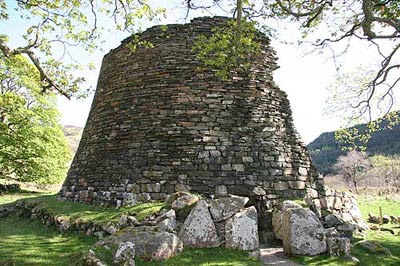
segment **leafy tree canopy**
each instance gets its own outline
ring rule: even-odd
[[[13,179],[25,182],[32,181],[49,184],[58,183],[62,180],[71,157],[70,152],[58,121],[59,116],[56,107],[55,94],[41,93],[40,75],[33,65],[27,59],[20,55],[14,55],[7,58],[0,56],[0,178]]]

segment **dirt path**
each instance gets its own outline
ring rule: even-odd
[[[289,259],[284,253],[282,248],[263,248],[265,249],[260,249],[260,253],[262,265],[265,266],[269,265],[290,266],[297,266],[301,265],[290,260]]]

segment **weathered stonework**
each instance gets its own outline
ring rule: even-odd
[[[271,73],[277,68],[275,53],[269,45],[269,40],[264,36],[260,36],[262,52],[252,65],[250,75],[236,74],[230,79],[225,81],[215,76],[215,70],[205,69],[192,49],[196,37],[202,34],[211,35],[211,28],[226,25],[227,18],[195,18],[190,24],[178,25],[169,25],[165,32],[159,25],[140,33],[140,38],[151,42],[155,48],[140,47],[133,53],[129,47],[130,38],[123,41],[121,45],[105,56],[90,113],[79,147],[60,193],[61,198],[98,204],[117,205],[133,204],[139,201],[161,200],[171,193],[187,190],[207,195],[216,194],[231,194],[247,196],[258,196],[264,199],[286,199],[304,197],[308,187],[322,192],[324,186],[312,166],[304,144],[300,141],[294,128],[287,95],[276,86]]]

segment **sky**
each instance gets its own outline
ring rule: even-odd
[[[335,82],[337,72],[333,63],[327,54],[309,53],[311,47],[297,45],[297,41],[301,38],[300,33],[292,23],[279,23],[272,26],[279,31],[279,39],[272,39],[272,46],[277,52],[279,69],[274,72],[274,79],[280,88],[287,93],[291,105],[295,127],[305,143],[309,143],[324,132],[338,129],[343,124],[340,117],[335,116],[335,114],[326,115],[326,101],[330,94],[328,87]],[[93,96],[92,93],[88,98],[81,100],[68,100],[63,97],[58,97],[58,107],[61,113],[61,124],[84,127],[89,112]],[[103,57],[111,49],[117,47],[124,38],[130,34],[112,32],[104,35],[103,51],[98,51],[91,55],[80,55],[78,51],[80,61],[92,61],[96,67],[96,71],[85,71],[84,75],[87,80],[87,86],[96,87],[97,79]],[[358,43],[342,61],[344,67],[351,69],[360,63],[370,63],[371,60],[375,60],[371,55],[371,51]],[[10,44],[17,46],[19,42],[18,35],[27,26],[21,23],[17,24],[14,19],[0,23],[0,32],[10,35],[14,41]],[[170,15],[161,21],[161,24],[182,22],[182,10],[172,8]],[[191,17],[210,15],[206,13],[196,12],[191,14]],[[172,4],[166,4],[167,8],[171,10]],[[142,27],[152,26],[149,24]]]

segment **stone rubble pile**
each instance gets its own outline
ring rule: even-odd
[[[116,223],[97,224],[92,222],[71,221],[62,217],[55,217],[48,211],[28,201],[19,201],[16,206],[18,214],[27,216],[31,219],[37,219],[48,225],[54,225],[62,232],[75,231],[98,237],[99,241],[95,245],[114,249],[114,261],[116,265],[134,265],[134,255],[146,260],[164,260],[181,252],[185,246],[194,248],[223,246],[230,248],[253,251],[259,249],[258,222],[258,215],[255,206],[245,207],[250,198],[230,195],[213,200],[205,200],[185,192],[179,192],[171,195],[166,202],[170,208],[162,210],[159,214],[148,217],[143,221],[138,222],[134,216],[122,215]],[[106,265],[97,258],[94,249],[85,256],[86,265]],[[181,214],[183,221],[179,222],[177,213]]]
[[[338,206],[334,207],[329,203],[327,209],[323,212],[319,212],[315,205],[311,205],[311,209],[302,207],[301,205],[291,201],[284,201],[276,205],[272,213],[272,226],[275,237],[281,240],[285,253],[292,255],[306,255],[311,256],[326,253],[333,256],[340,256],[345,259],[357,262],[357,258],[351,256],[350,251],[352,237],[354,232],[361,232],[367,229],[366,225],[360,216],[356,215],[359,211],[357,205],[351,208],[347,205],[341,208]],[[349,194],[341,194],[341,200],[345,202],[352,202],[356,204],[355,199]],[[329,199],[328,195],[328,201],[335,201],[335,196]]]
[[[224,246],[230,248],[253,251],[259,249],[258,224],[258,217],[256,208],[253,206],[245,208],[249,198],[230,195],[214,200],[204,200],[184,192],[179,192],[170,196],[167,202],[170,206],[176,209],[165,210],[162,214],[145,226],[132,226],[124,228],[117,232],[97,242],[97,246],[118,247],[130,241],[134,244],[135,251],[131,253],[146,260],[157,261],[167,259],[181,252],[185,246],[195,248]],[[190,209],[183,223],[179,224],[176,218],[176,211],[189,208]],[[93,256],[89,256],[89,263]],[[135,265],[131,263],[126,265]]]
[[[328,214],[334,214],[335,218],[332,216],[328,217],[328,220],[333,218],[336,222],[341,221],[348,224],[352,224],[356,227],[355,229],[363,230],[367,230],[368,226],[362,217],[361,213],[355,198],[351,193],[347,192],[343,192],[332,189],[325,186],[323,193],[319,193],[311,188],[307,188],[307,194],[305,200],[308,206],[317,214],[320,219],[325,220],[325,222],[329,223],[332,221],[327,221],[325,216]]]
[[[25,203],[21,201],[16,207],[18,212],[28,215],[32,219],[40,219],[43,223],[56,225],[60,231],[74,230],[96,236],[100,239],[95,245],[114,250],[114,264],[119,265],[134,265],[134,256],[147,260],[157,261],[167,259],[181,252],[186,247],[197,248],[221,246],[250,251],[257,251],[260,245],[259,224],[265,217],[261,215],[247,197],[228,195],[222,196],[216,199],[206,200],[185,192],[178,192],[171,195],[166,201],[168,208],[161,210],[158,214],[150,216],[139,222],[134,216],[124,215],[120,216],[118,221],[104,224],[86,223],[66,220],[61,217],[54,217],[49,213],[35,205]],[[284,250],[288,255],[307,255],[311,256],[325,253],[355,260],[350,254],[350,245],[353,233],[364,228],[358,224],[354,223],[354,219],[346,221],[343,217],[348,215],[336,208],[336,213],[325,213],[318,218],[319,213],[292,201],[287,200],[275,203],[271,208],[271,217],[272,238],[280,240]],[[105,265],[96,258],[96,251],[92,250],[86,257],[87,265]]]

